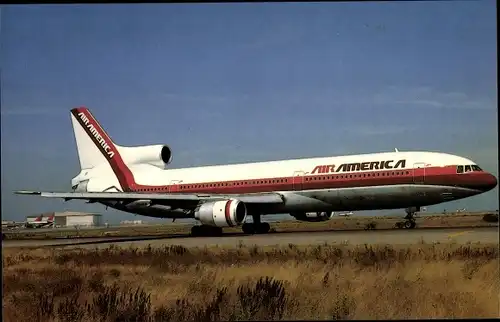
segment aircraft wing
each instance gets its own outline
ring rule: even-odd
[[[62,198],[66,200],[78,199],[82,200],[97,201],[103,200],[113,201],[152,200],[166,202],[198,202],[222,200],[233,198],[249,204],[280,204],[284,202],[283,196],[278,193],[262,193],[240,194],[231,194],[227,195],[219,194],[187,194],[179,193],[157,194],[140,193],[118,192],[50,192],[28,191],[15,191],[15,194],[30,195],[36,195],[49,198]]]

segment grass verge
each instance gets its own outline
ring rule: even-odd
[[[450,244],[424,244],[405,246],[358,246],[340,245],[298,246],[291,244],[286,247],[193,248],[189,249],[182,246],[173,246],[161,248],[124,248],[112,247],[101,250],[68,250],[46,249],[29,250],[3,249],[3,313],[6,321],[184,321],[312,319],[380,319],[497,317],[499,313],[499,244],[478,244],[461,246]]]

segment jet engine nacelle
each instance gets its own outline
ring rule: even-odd
[[[326,221],[330,220],[333,216],[334,212],[309,212],[307,213],[291,213],[290,215],[294,217],[296,220],[310,222],[315,222]]]
[[[149,146],[128,147],[124,147],[120,146],[118,149],[125,163],[130,165],[135,164],[149,164],[158,167],[163,168],[167,165],[171,163],[172,159],[172,151],[169,146],[165,145],[147,145]]]
[[[219,227],[232,227],[241,225],[246,220],[247,210],[245,204],[239,200],[233,199],[220,201],[203,203],[195,213],[195,218],[205,225]]]

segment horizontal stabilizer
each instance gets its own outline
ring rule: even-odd
[[[282,195],[275,193],[262,193],[238,195],[234,194],[230,195],[214,194],[183,194],[179,193],[159,194],[136,193],[118,192],[85,192],[81,193],[75,192],[49,192],[27,191],[16,191],[15,194],[32,195],[38,195],[42,197],[53,198],[62,198],[68,200],[76,199],[87,200],[115,200],[119,201],[124,200],[142,200],[146,199],[151,200],[178,201],[197,201],[220,200],[234,198],[246,203],[265,204],[280,204],[284,202]]]

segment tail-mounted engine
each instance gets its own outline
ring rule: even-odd
[[[118,147],[119,151],[126,164],[150,164],[158,167],[163,168],[172,162],[172,151],[169,146],[165,145],[147,145],[149,146],[127,147]]]
[[[309,212],[307,213],[291,213],[290,215],[294,217],[296,220],[310,222],[315,222],[326,221],[330,220],[333,216],[333,212]]]
[[[203,203],[195,213],[195,218],[205,225],[219,227],[232,227],[241,225],[246,220],[247,210],[245,204],[239,200],[233,199],[228,200]]]

